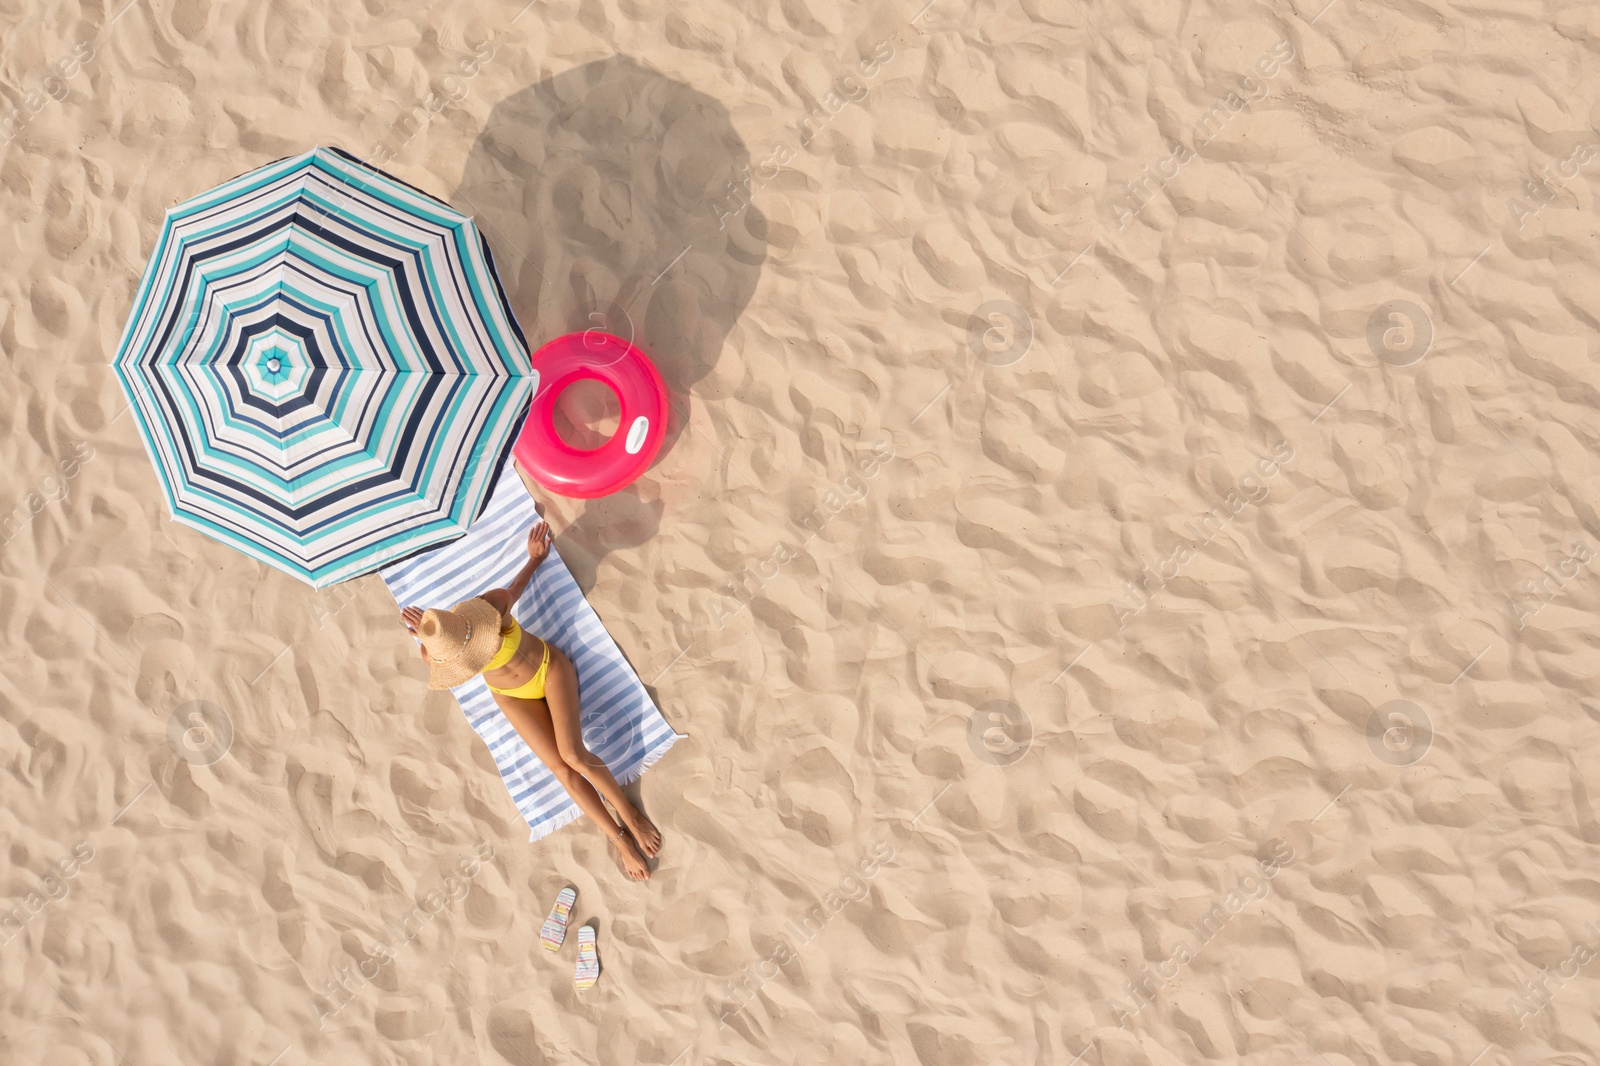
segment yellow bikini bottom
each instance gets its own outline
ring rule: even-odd
[[[545,695],[545,687],[550,659],[550,649],[547,641],[544,646],[541,664],[530,680],[514,688],[504,689],[489,685],[490,691],[516,698],[529,699],[542,699]],[[514,620],[510,620],[510,628],[504,632],[501,647],[484,670],[494,669],[505,665],[511,661],[520,645],[523,632],[520,626]]]

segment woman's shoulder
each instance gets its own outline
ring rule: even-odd
[[[497,588],[485,592],[478,597],[491,605],[505,618],[509,615],[510,606],[506,590]]]
[[[504,589],[496,589],[485,593],[478,598],[483,600],[496,610],[500,616],[499,632],[503,636],[507,636],[520,629],[519,625],[509,609],[508,598]]]

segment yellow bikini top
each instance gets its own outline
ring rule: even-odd
[[[519,647],[522,634],[522,630],[519,624],[513,619],[507,618],[508,628],[502,629],[502,643],[499,649],[483,669],[485,671],[502,667],[509,663],[515,655]]]

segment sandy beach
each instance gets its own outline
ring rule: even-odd
[[[0,127],[0,341],[7,462],[0,464],[0,1062],[22,1066],[299,1066],[336,1063],[857,1064],[1573,1066],[1600,1061],[1600,639],[1600,368],[1595,186],[1600,172],[1600,11],[1582,3],[1166,3],[577,0],[345,5],[144,0],[60,5],[5,4]],[[629,490],[595,501],[542,497],[564,563],[682,740],[631,788],[667,841],[648,885],[630,884],[601,834],[581,823],[534,841],[451,693],[433,691],[377,575],[318,591],[173,521],[110,363],[167,208],[240,173],[323,144],[365,159],[476,218],[530,344],[594,326],[635,340],[656,356],[675,403],[661,457]],[[597,922],[604,976],[575,991],[571,954],[540,951],[539,922],[566,884],[579,889],[572,924]]]

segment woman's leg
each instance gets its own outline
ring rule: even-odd
[[[649,867],[632,839],[612,817],[593,785],[562,756],[546,701],[521,699],[492,692],[497,704],[521,737],[548,768],[586,815],[596,822],[621,853],[628,876],[636,880],[646,880],[650,875]]]
[[[659,850],[661,837],[656,827],[626,797],[609,769],[601,759],[589,752],[583,742],[579,718],[579,687],[575,669],[569,659],[552,645],[545,685],[545,696],[560,757],[570,766],[585,777],[614,808],[647,856],[654,856]]]

